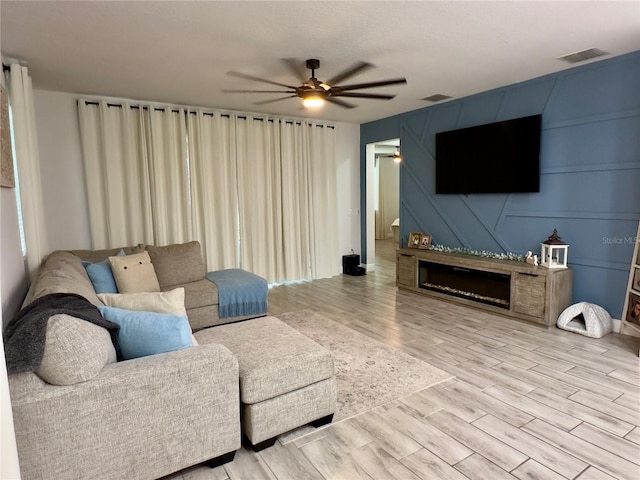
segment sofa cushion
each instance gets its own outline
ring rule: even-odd
[[[216,286],[208,280],[203,279],[198,281],[182,284],[181,286],[185,291],[185,306],[187,310],[200,307],[218,304],[218,291]],[[167,287],[162,289],[166,291],[176,287]]]
[[[101,305],[100,301],[97,297],[95,291],[86,271],[81,262],[80,258],[68,251],[54,251],[45,259],[38,272],[36,279],[33,281],[22,307],[45,295],[56,293],[75,293],[82,296],[95,305]]]
[[[115,256],[109,257],[109,260],[119,293],[156,292],[160,291],[157,277],[152,263],[147,251],[122,257]]]
[[[56,385],[71,385],[92,379],[101,371],[106,364],[116,362],[116,353],[109,332],[105,329],[94,324],[65,314],[58,314],[50,317],[47,326],[46,337],[43,357],[40,367],[36,373],[48,383]]]
[[[96,293],[118,293],[118,290],[108,258],[99,262],[93,263],[86,261],[82,261],[82,263],[85,268]],[[122,248],[117,254],[117,256],[125,256],[125,252]]]
[[[125,256],[140,253],[145,251],[145,244],[139,244],[134,246],[109,249],[95,250],[71,250],[71,253],[77,256],[83,261],[95,263],[106,260],[111,256],[118,256],[120,251],[124,251]]]
[[[162,313],[126,310],[113,307],[100,306],[99,309],[104,318],[119,325],[118,343],[124,360],[178,350],[192,346],[192,332],[186,316],[182,316]]]
[[[147,311],[159,313],[167,313],[182,316],[186,316],[185,301],[185,292],[183,287],[179,287],[166,292],[148,292],[117,294],[105,293],[107,294],[98,294],[98,298],[107,306],[129,310],[142,311]]]
[[[275,317],[268,316],[251,320],[204,329],[194,334],[199,344],[218,343],[228,348],[237,358],[240,370],[240,389],[241,401],[246,404],[254,404],[298,389],[334,376],[334,360],[331,352]]]
[[[150,256],[156,272],[160,286],[164,289],[168,287],[197,281],[203,279],[206,272],[199,241],[193,241],[187,243],[170,245],[161,247],[151,246],[147,246],[147,250]]]

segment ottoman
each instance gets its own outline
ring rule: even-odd
[[[224,345],[232,352],[238,361],[241,408],[241,422],[244,439],[256,452],[274,444],[278,435],[307,424],[317,427],[331,422],[335,411],[337,394],[333,355],[326,349],[272,315],[236,323],[207,328],[193,334],[199,343],[216,343]]]

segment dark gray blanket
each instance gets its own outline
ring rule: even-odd
[[[103,319],[96,307],[83,297],[76,294],[56,293],[40,297],[25,307],[6,325],[3,335],[7,370],[9,374],[38,370],[42,360],[45,345],[47,324],[50,317],[57,314],[66,314],[95,324],[108,330],[120,361],[121,356],[117,341],[119,326],[112,322]]]

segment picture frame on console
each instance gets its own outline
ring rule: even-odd
[[[431,247],[432,237],[431,235],[427,234],[423,234],[420,241],[419,248],[422,249],[428,249]]]
[[[419,248],[423,236],[422,232],[413,232],[409,234],[408,247],[409,248]]]
[[[635,269],[632,287],[635,290],[640,292],[640,268],[636,267]]]

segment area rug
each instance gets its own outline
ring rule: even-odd
[[[334,416],[333,424],[340,421],[404,396],[453,378],[450,374],[432,366],[402,351],[383,344],[365,335],[331,320],[313,311],[306,310],[277,315],[279,319],[328,349],[334,354],[337,380],[337,410]]]

